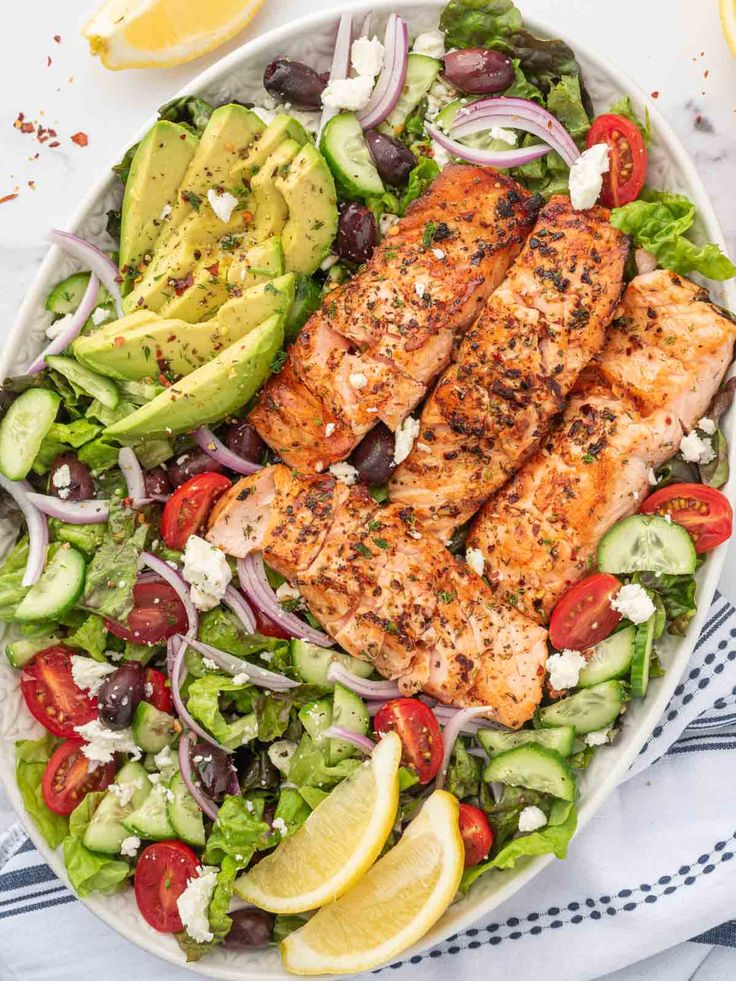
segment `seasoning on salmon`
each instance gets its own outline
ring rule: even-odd
[[[484,506],[471,527],[467,546],[483,551],[486,572],[499,599],[513,594],[518,609],[543,623],[563,592],[591,569],[600,539],[619,519],[637,510],[648,489],[648,473],[674,455],[685,432],[692,430],[705,413],[733,357],[736,321],[713,305],[705,289],[671,272],[660,270],[635,278],[625,292],[620,318],[613,325],[605,347],[586,370],[559,426],[549,437],[540,452],[517,473],[513,480]]]
[[[383,240],[364,269],[347,283],[326,295],[322,307],[309,319],[290,350],[286,370],[267,384],[249,418],[263,439],[289,464],[305,470],[319,470],[343,459],[380,420],[393,431],[421,400],[451,359],[457,341],[478,316],[487,297],[498,286],[529,233],[541,202],[508,177],[489,168],[449,165]],[[334,422],[340,438],[324,424]]]
[[[454,364],[448,368],[423,408],[419,433],[410,456],[398,467],[389,485],[390,500],[414,507],[421,525],[447,540],[455,527],[467,521],[489,495],[499,488],[536,448],[554,416],[564,408],[566,398],[581,370],[599,349],[620,298],[629,241],[610,225],[608,211],[598,206],[582,213],[572,209],[568,198],[554,197],[541,211],[534,230],[501,286],[493,293],[480,318],[464,338]]]

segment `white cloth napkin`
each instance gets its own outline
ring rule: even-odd
[[[446,978],[449,970],[468,981],[503,977],[521,981],[542,976],[548,981],[585,981],[625,966],[725,923],[736,909],[736,609],[717,594],[694,656],[662,719],[626,779],[581,834],[573,840],[567,861],[551,863],[527,888],[474,927],[422,955],[375,972],[409,981]],[[183,981],[192,974],[157,960],[122,939],[94,917],[55,877],[16,823],[0,841],[0,978],[28,981],[66,981],[104,976],[105,981]],[[708,943],[734,943],[733,923],[707,934]]]

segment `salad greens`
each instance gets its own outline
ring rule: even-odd
[[[115,620],[124,621],[133,607],[133,588],[136,582],[138,557],[145,546],[149,528],[147,524],[137,524],[135,512],[113,501],[111,505],[106,534],[96,551],[87,571],[85,590],[82,600],[83,608]]]
[[[23,800],[24,806],[36,826],[51,847],[57,847],[69,833],[69,819],[50,810],[43,796],[41,785],[46,766],[59,741],[48,733],[38,740],[21,740],[16,742],[16,781]]]
[[[69,834],[63,841],[64,862],[71,884],[79,896],[83,898],[97,892],[106,895],[119,891],[133,872],[129,863],[122,859],[92,851],[83,844],[84,834],[94,814],[105,795],[105,791],[88,793],[68,818]]]

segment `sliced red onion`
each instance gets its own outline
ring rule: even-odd
[[[256,622],[251,609],[242,595],[232,586],[228,585],[226,589],[225,594],[221,602],[231,610],[236,616],[246,631],[251,634],[256,632]]]
[[[355,675],[337,661],[333,661],[329,666],[327,674],[328,681],[338,683],[366,699],[378,699],[387,700],[401,696],[400,688],[395,682],[387,681],[372,681],[361,678]]]
[[[108,519],[109,513],[109,505],[108,501],[91,499],[78,501],[66,501],[51,495],[46,495],[30,492],[27,497],[33,505],[44,514],[71,524],[84,525],[105,523]]]
[[[30,500],[30,495],[33,491],[31,485],[25,481],[12,481],[0,474],[0,485],[15,501],[22,513],[25,520],[29,538],[29,549],[27,562],[22,581],[22,586],[32,586],[39,580],[44,568],[48,543],[48,526],[46,518]]]
[[[635,259],[638,275],[644,275],[653,272],[658,266],[658,258],[644,248],[637,248],[635,252]]]
[[[443,726],[448,724],[463,710],[451,706],[447,706],[440,703],[435,703],[430,706],[440,722]],[[471,735],[476,735],[479,730],[487,728],[491,728],[496,729],[500,728],[497,724],[489,720],[466,720],[462,724],[462,732]]]
[[[31,364],[27,370],[26,374],[37,374],[46,367],[45,360],[46,356],[57,355],[62,351],[77,337],[96,305],[96,300],[99,289],[99,280],[93,271],[90,276],[87,288],[77,308],[66,326],[51,341],[43,351]]]
[[[329,82],[346,79],[350,68],[352,37],[352,14],[344,13],[340,18],[329,76]],[[316,140],[318,146],[322,131],[327,122],[339,111],[333,107],[324,106],[322,112]]]
[[[408,62],[408,25],[404,19],[393,13],[388,17],[384,40],[385,53],[383,66],[370,99],[366,106],[356,115],[363,129],[371,129],[383,122],[390,114],[399,100],[406,78]]]
[[[450,762],[455,742],[466,723],[479,716],[491,713],[495,714],[496,710],[493,706],[487,705],[458,710],[443,730],[443,737],[444,753],[442,762],[436,778],[436,789],[442,789]]]
[[[368,37],[370,36],[372,20],[372,12],[369,11],[364,17],[358,37]]]
[[[185,608],[188,620],[190,634],[196,635],[199,625],[199,615],[190,597],[188,585],[179,572],[167,562],[151,553],[144,550],[139,557],[139,565],[147,567],[157,574],[174,589]]]
[[[284,691],[299,687],[300,683],[289,678],[284,675],[273,672],[255,665],[231,654],[187,636],[182,638],[183,645],[191,647],[204,657],[212,659],[220,668],[234,677],[241,674],[247,675],[248,682],[256,686],[270,689],[276,691]]]
[[[370,717],[376,716],[377,712],[391,699],[386,699],[378,701],[366,701],[365,705],[368,713]]]
[[[307,624],[295,615],[283,610],[267,578],[261,553],[253,553],[245,559],[239,559],[237,565],[239,578],[242,589],[255,607],[276,623],[287,633],[294,637],[304,639],[321,647],[332,647],[335,642],[329,636]]]
[[[120,278],[119,270],[113,261],[97,247],[83,239],[71,233],[53,228],[48,235],[48,240],[73,257],[86,264],[91,271],[99,278],[113,299],[118,317],[122,317],[124,313],[121,294],[119,286]]]
[[[496,151],[473,148],[454,140],[446,135],[437,127],[429,123],[425,123],[425,130],[432,139],[454,156],[471,163],[483,166],[491,166],[499,168],[509,168],[522,166],[535,160],[551,152],[552,147],[545,145],[537,145],[530,147]]]
[[[245,459],[227,448],[207,426],[201,426],[192,433],[195,440],[202,450],[209,456],[227,468],[241,474],[250,475],[262,469],[261,465],[253,463]]]
[[[124,447],[119,450],[118,463],[125,479],[128,491],[128,496],[133,499],[140,499],[145,498],[145,480],[142,468],[133,450],[128,447]]]
[[[189,792],[194,799],[201,811],[214,821],[218,818],[219,808],[211,798],[202,791],[197,782],[192,771],[191,756],[190,756],[193,743],[192,732],[186,732],[181,735],[178,748],[179,765],[182,778]]]
[[[350,743],[366,754],[370,755],[375,747],[376,744],[369,737],[351,731],[340,726],[330,726],[321,734],[325,738],[329,738],[340,739]]]
[[[188,710],[181,695],[181,688],[188,674],[185,662],[185,654],[187,646],[186,638],[181,640],[174,638],[174,648],[179,644],[173,657],[172,668],[170,672],[170,681],[172,697],[179,717],[183,724],[203,739],[203,740],[229,754],[231,750],[220,743],[195,720]]]

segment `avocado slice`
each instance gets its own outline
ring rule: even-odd
[[[237,290],[241,290],[266,281],[274,277],[283,275],[286,270],[282,245],[280,237],[274,236],[266,241],[247,249],[235,256],[227,272],[228,289],[235,295]]]
[[[150,402],[107,428],[105,435],[123,442],[135,442],[142,438],[176,435],[188,432],[201,425],[215,423],[244,406],[270,375],[274,357],[282,346],[284,337],[284,315],[275,315],[221,352],[213,360],[199,368],[158,395]]]
[[[170,297],[159,309],[160,315],[168,319],[180,319],[192,324],[208,319],[228,298],[226,276],[229,257],[222,259],[215,253],[200,261],[185,280],[184,285],[170,292]]]
[[[264,164],[251,181],[251,189],[253,196],[255,216],[253,224],[262,240],[281,233],[289,217],[286,202],[282,194],[275,185],[275,178],[286,169],[299,152],[301,145],[294,140],[287,139],[269,156]]]
[[[279,114],[265,129],[241,161],[237,162],[232,169],[230,175],[235,182],[241,181],[246,186],[250,184],[252,178],[261,168],[272,153],[286,140],[294,140],[300,147],[309,142],[309,135],[301,124],[293,118],[285,114]]]
[[[162,228],[164,209],[173,209],[179,187],[197,150],[199,139],[184,127],[167,120],[161,120],[154,125],[139,144],[132,160],[122,203],[119,263],[121,270],[136,269],[151,252]]]
[[[289,211],[289,218],[281,234],[286,270],[307,274],[313,274],[328,253],[337,230],[338,217],[334,179],[325,160],[312,143],[303,146],[285,173],[280,173],[275,179],[275,185],[283,195]]]

